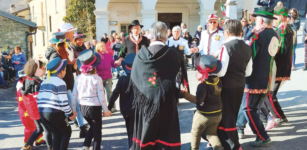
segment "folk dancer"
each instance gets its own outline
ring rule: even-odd
[[[256,141],[249,144],[253,147],[260,147],[270,144],[271,140],[269,136],[265,130],[263,125],[257,113],[259,103],[261,102],[262,98],[266,97],[270,87],[269,88],[270,83],[272,64],[275,56],[278,50],[279,41],[277,33],[272,29],[272,20],[277,18],[273,17],[274,9],[266,7],[262,7],[252,16],[256,17],[256,22],[255,31],[251,40],[250,45],[252,49],[253,67],[253,71],[250,77],[246,77],[246,84],[245,88],[242,102],[238,117],[237,124],[239,138],[241,138],[245,135],[243,131],[246,123],[248,122],[253,132],[253,133],[257,135]]]

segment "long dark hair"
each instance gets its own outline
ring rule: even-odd
[[[294,17],[292,13],[291,15],[294,20],[297,20],[299,17],[298,10],[295,8],[291,8],[290,11],[295,12],[296,15]]]

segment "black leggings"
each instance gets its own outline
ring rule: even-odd
[[[68,120],[65,115],[64,112],[51,112],[53,113],[45,112],[40,112],[40,115],[42,120],[46,126],[48,130],[50,130],[52,133],[53,139],[52,144],[53,150],[67,150],[68,148],[69,143],[72,131],[70,126]]]
[[[25,145],[25,147],[28,147],[29,145],[33,146],[33,144],[38,137],[45,131],[45,134],[44,134],[46,142],[48,146],[48,148],[51,148],[52,142],[52,137],[50,133],[50,130],[47,129],[45,125],[41,119],[37,120],[34,120],[35,126],[36,124],[36,129],[31,135]]]
[[[101,144],[101,139],[102,131],[101,133],[102,127],[102,107],[100,106],[92,106],[80,105],[81,111],[82,116],[83,116],[90,126],[90,127],[86,135],[83,145],[84,146],[90,147],[92,139],[94,138],[93,145],[93,150],[100,150]]]

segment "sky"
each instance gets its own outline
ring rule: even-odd
[[[27,7],[28,2],[26,1],[28,0],[0,0],[0,10],[4,11],[8,11],[10,9],[10,5],[13,4],[15,4],[16,9],[14,10],[19,10]]]

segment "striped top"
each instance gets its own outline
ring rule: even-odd
[[[101,77],[96,74],[85,74],[81,73],[75,80],[74,87],[72,97],[73,95],[72,102],[72,106],[75,111],[77,99],[78,100],[80,101],[80,105],[93,106],[101,106],[104,112],[107,112],[108,110],[105,96],[103,84]]]
[[[61,78],[53,76],[51,76],[49,81],[47,85],[47,80],[44,80],[41,85],[37,99],[37,101],[39,112],[58,112],[62,111],[70,117],[74,115],[73,114],[68,102],[67,92],[67,88],[65,83]]]

